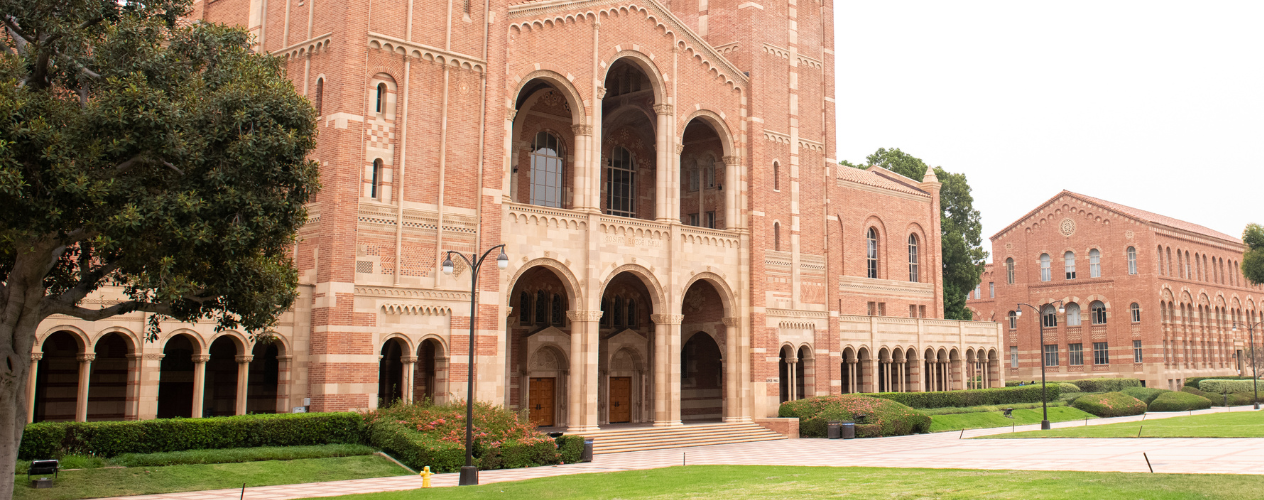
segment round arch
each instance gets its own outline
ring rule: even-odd
[[[570,104],[572,125],[585,124],[584,101],[581,94],[571,81],[561,74],[547,69],[538,69],[524,76],[511,94],[512,102],[515,103],[516,109],[529,109],[530,105],[534,103],[534,99],[538,98],[539,92],[534,92],[521,107],[516,104],[521,97],[521,93],[534,81],[539,80],[547,83],[559,92]],[[515,114],[515,125],[519,124],[519,117]]]
[[[606,290],[614,278],[622,273],[627,272],[637,277],[645,286],[650,296],[655,313],[670,310],[664,307],[665,301],[663,288],[653,272],[638,264],[624,264],[613,269],[603,276],[600,287],[601,292],[597,297],[604,296]],[[679,314],[678,308],[671,307],[672,314]]]
[[[609,72],[617,62],[624,60],[638,67],[649,79],[656,103],[667,103],[666,85],[661,72],[653,60],[640,51],[624,49],[607,58],[608,63],[602,69],[599,75],[599,81],[606,82]]]
[[[511,294],[516,287],[517,283],[525,273],[537,267],[547,268],[557,276],[568,294],[568,304],[587,304],[582,299],[581,290],[578,280],[565,264],[551,258],[544,257],[530,260],[518,267],[508,282],[504,293]],[[509,300],[504,301],[507,305]]]
[[[734,144],[732,133],[723,117],[717,113],[708,109],[700,109],[695,111],[682,120],[679,125],[679,131],[677,139],[678,143],[683,144],[683,140],[684,132],[695,119],[703,122],[709,125],[720,139],[723,149],[723,153],[725,157],[736,156],[736,148]]]
[[[86,348],[95,344],[82,329],[68,325],[59,325],[45,330],[44,333],[38,336],[32,347],[32,353],[38,353],[43,352],[43,344],[54,334],[60,332],[65,332],[69,334],[76,340],[79,353],[84,353]]]
[[[713,286],[721,297],[721,300],[724,307],[724,317],[732,317],[736,308],[733,302],[734,296],[732,289],[722,277],[710,271],[705,271],[692,275],[681,288],[681,297],[698,281],[704,281]]]

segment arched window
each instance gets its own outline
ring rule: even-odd
[[[1167,275],[1172,277],[1172,255],[1171,248],[1167,247],[1166,251],[1166,255]]]
[[[1040,256],[1041,276],[1041,281],[1046,282],[1051,281],[1051,257],[1047,254],[1043,254]]]
[[[381,172],[383,164],[382,159],[375,159],[372,165],[370,191],[370,198],[378,199],[379,195],[379,191]]]
[[[526,292],[521,292],[520,295],[518,308],[519,314],[519,325],[527,325],[531,323],[532,319],[531,295]]]
[[[1090,278],[1097,278],[1101,277],[1100,255],[1100,251],[1096,249],[1092,249],[1090,252]]]
[[[323,78],[318,78],[315,87],[315,92],[314,105],[317,115],[320,116],[322,115],[323,94]]]
[[[564,325],[564,314],[565,312],[560,295],[554,294],[552,297],[552,325],[560,327]]]
[[[1165,275],[1166,271],[1164,265],[1164,258],[1162,245],[1157,248],[1157,259],[1160,275]]]
[[[1009,311],[1007,315],[1009,327],[1009,329],[1013,330],[1017,328],[1017,320],[1018,318],[1015,311]]]
[[[1135,248],[1131,246],[1127,248],[1126,253],[1128,264],[1128,271],[1129,275],[1133,275],[1137,274],[1137,253]]]
[[[635,167],[633,158],[628,150],[620,146],[615,146],[608,161],[608,182],[607,187],[608,199],[607,214],[626,217],[635,217]]]
[[[780,227],[779,222],[774,222],[773,228],[774,250],[776,251],[780,251]]]
[[[376,89],[375,108],[375,112],[382,113],[385,108],[385,100],[387,92],[387,85],[384,83],[379,83]]]
[[[1099,301],[1095,301],[1090,304],[1092,324],[1097,325],[1103,325],[1107,323],[1107,315],[1105,307],[1103,303]]]
[[[1195,280],[1201,281],[1205,281],[1204,272],[1204,266],[1205,258],[1200,258],[1199,254],[1195,253],[1194,256],[1194,274],[1192,275]]]
[[[1076,278],[1075,256],[1073,252],[1069,251],[1064,254],[1064,259],[1065,279],[1072,280]]]
[[[539,290],[536,295],[535,312],[535,318],[536,324],[543,325],[547,325],[549,318],[549,310],[550,300],[548,294],[543,290]]]
[[[622,297],[615,297],[613,303],[614,310],[613,323],[615,327],[620,327],[624,325],[624,301]]]
[[[1141,319],[1141,313],[1140,309],[1139,304],[1134,302],[1130,306],[1131,321],[1134,323],[1140,323]]]
[[[867,276],[870,278],[878,278],[878,239],[876,229],[871,227],[867,233]]]
[[[636,303],[634,299],[628,299],[627,304],[627,315],[626,320],[628,326],[633,328],[637,327],[638,322],[637,319],[637,314]]]
[[[1185,250],[1184,255],[1184,273],[1183,277],[1187,279],[1193,280],[1194,278],[1193,270],[1189,252]]]
[[[1015,283],[1015,271],[1014,262],[1013,258],[1007,258],[1005,264],[1007,279],[1007,284],[1011,285]]]
[[[916,235],[910,235],[908,240],[909,258],[909,282],[919,282],[918,259],[918,244]]]
[[[779,191],[779,163],[774,161],[773,168],[773,191]]]
[[[1057,310],[1051,305],[1047,305],[1042,308],[1041,315],[1042,326],[1046,328],[1057,328]]]
[[[531,175],[530,194],[532,204],[557,208],[562,207],[562,196],[563,190],[565,153],[564,148],[556,136],[542,130],[534,138],[530,154]]]
[[[1066,322],[1067,326],[1081,326],[1081,307],[1076,303],[1070,303],[1065,306],[1066,316]]]

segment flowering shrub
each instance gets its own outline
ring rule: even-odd
[[[1090,394],[1077,398],[1072,405],[1076,408],[1099,417],[1112,417],[1144,414],[1148,406],[1142,401],[1121,392],[1111,392],[1101,394]]]
[[[799,434],[804,437],[826,437],[828,421],[855,421],[857,437],[871,437],[901,435],[928,432],[931,421],[930,417],[895,401],[859,395],[832,395],[809,398],[782,403],[779,409],[779,417],[799,417]],[[857,421],[858,415],[864,415],[864,420]]]

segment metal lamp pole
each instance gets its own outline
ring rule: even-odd
[[[1264,325],[1264,322],[1261,322],[1253,324],[1247,323],[1246,325],[1248,329],[1251,357],[1252,355],[1251,364],[1252,362],[1253,375],[1254,409],[1259,411],[1260,407],[1258,393],[1258,375],[1257,360],[1254,358],[1259,354],[1254,351],[1253,332],[1255,326]],[[1236,332],[1237,330],[1237,324],[1235,320],[1232,330]]]
[[[1016,306],[1015,317],[1021,317],[1022,311],[1021,307],[1026,306],[1032,309],[1035,313],[1038,321],[1040,344],[1039,349],[1040,357],[1043,419],[1041,423],[1041,430],[1047,430],[1051,429],[1051,425],[1048,419],[1047,406],[1046,371],[1044,356],[1043,322],[1040,309],[1029,304],[1024,303],[1020,303]],[[1053,302],[1059,305],[1057,310],[1059,314],[1066,313],[1061,300]]]
[[[505,269],[508,265],[508,258],[504,251],[505,244],[501,244],[488,249],[482,256],[472,261],[473,252],[469,258],[458,252],[448,251],[442,266],[443,274],[452,275],[454,271],[454,264],[451,258],[453,253],[469,264],[471,271],[471,297],[469,354],[467,387],[466,436],[465,444],[466,454],[466,462],[460,471],[459,486],[478,485],[478,468],[473,464],[472,445],[474,394],[474,371],[475,337],[478,275],[480,267],[491,252],[497,249],[501,250],[496,260],[498,269]]]

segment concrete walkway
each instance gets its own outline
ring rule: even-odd
[[[1264,474],[1264,438],[1065,439],[981,440],[960,439],[960,431],[933,434],[850,440],[798,439],[598,455],[589,463],[480,472],[480,484],[584,473],[640,470],[681,465],[758,465],[899,467],[1004,470],[1044,470],[1110,472],[1148,472],[1145,455],[1157,473],[1209,473]],[[414,476],[394,477],[247,488],[244,497],[257,500],[277,500],[407,490],[421,487],[421,478]],[[240,489],[229,489],[128,497],[123,498],[151,500],[220,500],[239,499],[242,493]],[[1039,424],[1005,428],[965,430],[965,438],[1015,431],[1038,430]],[[433,486],[455,486],[458,481],[457,473],[432,476]],[[1089,420],[1087,426],[1143,420],[1141,416]],[[1194,415],[1232,411],[1251,411],[1251,406],[1193,411]],[[1147,413],[1145,420],[1189,415],[1189,412]],[[1084,426],[1084,421],[1053,423],[1054,428]]]

